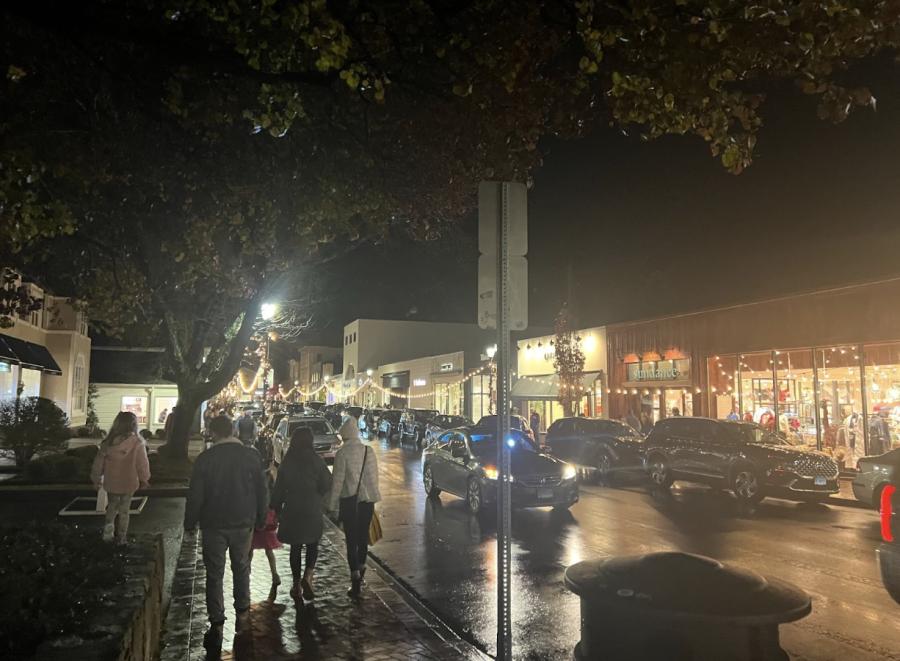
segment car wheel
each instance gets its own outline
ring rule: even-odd
[[[467,486],[467,493],[466,500],[468,508],[471,514],[478,515],[482,510],[483,505],[481,485],[476,478],[470,477]]]
[[[668,461],[666,458],[660,455],[655,455],[649,459],[649,475],[654,486],[664,489],[670,488],[674,481],[674,476]]]
[[[423,472],[423,483],[426,493],[430,497],[435,498],[439,496],[441,492],[441,489],[437,488],[434,481],[432,469],[430,465],[426,465]]]
[[[595,464],[596,469],[595,474],[597,483],[606,486],[611,486],[614,479],[613,462],[609,452],[605,450],[601,450],[597,456]]]
[[[745,502],[758,502],[763,498],[762,485],[757,472],[754,468],[748,465],[742,465],[733,469],[731,482],[732,490],[738,499]]]

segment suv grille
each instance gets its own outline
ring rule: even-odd
[[[523,486],[536,488],[541,487],[550,487],[559,485],[561,482],[561,476],[546,476],[544,477],[535,477],[518,480]]]
[[[839,471],[837,466],[832,460],[822,460],[820,461],[808,459],[797,460],[795,465],[797,473],[805,477],[819,477],[834,478],[838,476]]]

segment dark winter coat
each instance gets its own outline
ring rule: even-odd
[[[309,544],[319,542],[324,530],[323,519],[324,496],[330,492],[332,484],[332,476],[323,459],[312,450],[304,450],[297,454],[288,453],[279,469],[272,499],[272,506],[279,518],[278,540],[288,544]],[[299,448],[292,450],[297,453]]]

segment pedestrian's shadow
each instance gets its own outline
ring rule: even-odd
[[[269,658],[273,656],[289,656],[289,652],[284,648],[283,630],[280,619],[286,609],[286,605],[274,602],[277,596],[277,588],[273,586],[266,601],[251,605],[251,628],[236,634],[234,638],[232,657],[234,661],[256,661],[261,658]]]
[[[317,606],[313,603],[305,603],[298,601],[296,607],[296,632],[300,645],[301,659],[322,659],[321,647],[332,637],[332,632],[328,625],[321,621]]]

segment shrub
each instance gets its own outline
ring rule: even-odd
[[[50,477],[52,469],[51,465],[47,462],[41,459],[37,459],[27,464],[24,470],[25,475],[28,479],[35,480],[44,480]]]
[[[67,456],[63,456],[55,462],[55,477],[66,479],[71,479],[77,477],[85,472],[85,462],[76,457]]]
[[[68,420],[64,412],[51,400],[39,397],[27,397],[19,399],[9,400],[0,403],[0,452],[15,459],[16,466],[23,467],[34,457],[52,452],[62,452],[69,438]]]
[[[90,383],[88,387],[87,402],[86,426],[92,429],[97,429],[99,426],[99,419],[96,410],[96,401],[99,395],[99,392],[96,384]]]
[[[167,438],[167,433],[164,429],[160,428],[162,429],[157,429],[155,433],[156,437],[161,440],[166,440]]]
[[[82,426],[77,429],[76,433],[77,437],[82,438],[86,438],[91,437],[92,431],[89,427]]]
[[[76,457],[89,464],[91,464],[99,451],[99,445],[90,445],[74,448],[66,450],[64,454],[71,457]]]
[[[120,580],[125,567],[124,553],[120,548],[103,542],[96,529],[55,523],[31,524],[24,528],[0,530],[0,608],[0,648],[12,658],[27,657],[46,638],[77,633],[87,617],[97,611],[108,597],[105,591],[115,587]]]
[[[145,429],[140,431],[140,435],[145,441],[149,440],[153,437],[153,433],[149,430]]]
[[[150,470],[151,476],[151,483],[184,480],[190,478],[192,470],[192,464],[189,460],[172,458],[164,454],[154,453],[149,455]]]

